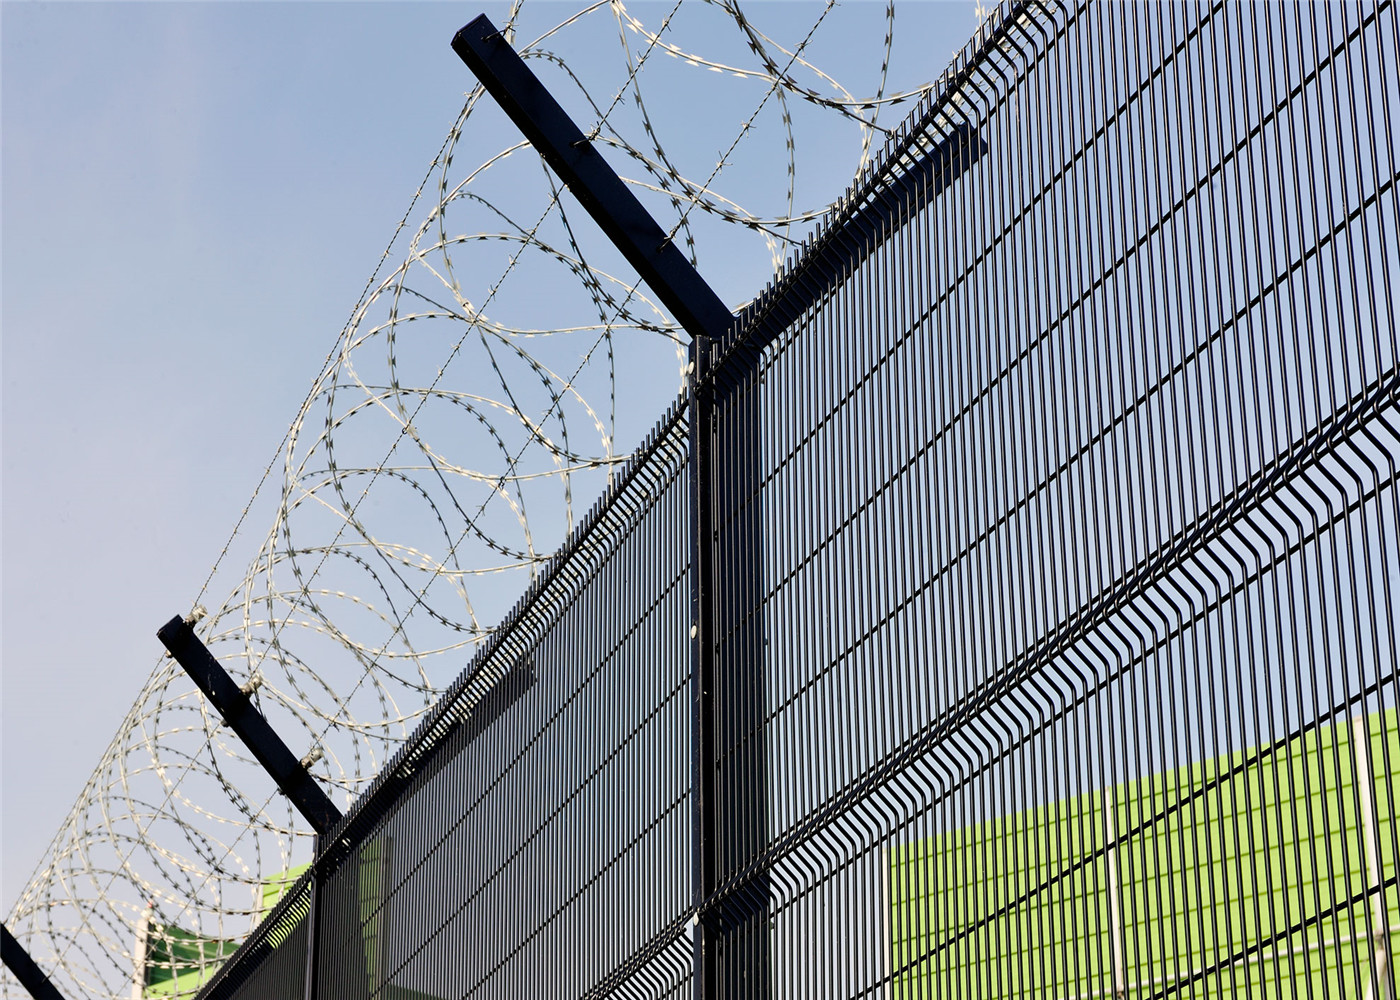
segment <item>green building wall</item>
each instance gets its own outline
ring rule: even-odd
[[[1076,997],[1385,997],[1400,939],[1400,892],[1396,886],[1396,809],[1400,794],[1400,747],[1394,710],[1342,721],[1288,743],[1193,765],[893,849],[889,856],[891,998],[977,997],[1045,1000]]]

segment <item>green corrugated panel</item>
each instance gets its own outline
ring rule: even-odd
[[[893,953],[896,976],[893,995],[899,999],[971,992],[983,997],[1051,997],[1101,988],[1112,964],[1103,946],[1108,919],[1107,865],[1102,858],[1084,860],[1103,846],[1102,806],[1099,796],[1084,796],[900,849],[892,859]],[[939,955],[919,961],[935,941],[948,943]],[[1035,891],[1036,905],[1014,905],[1016,900]],[[936,886],[956,887],[952,892],[937,892]]]
[[[1395,873],[1399,750],[1394,710],[1367,719],[1368,753],[1358,760],[1352,721],[1318,731],[1273,752],[1251,752],[1188,767],[1048,806],[896,849],[891,856],[893,997],[910,998],[969,992],[985,997],[1147,996],[1170,985],[1178,996],[1263,996],[1282,995],[1365,996],[1379,932],[1393,956],[1400,947],[1400,895],[1395,890],[1329,911]],[[1104,798],[1112,798],[1116,843],[1109,849]],[[1362,809],[1370,809],[1372,836],[1363,835]]]

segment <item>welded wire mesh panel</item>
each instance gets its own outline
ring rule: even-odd
[[[313,886],[309,876],[304,876],[287,890],[285,898],[267,914],[250,937],[204,995],[221,1000],[303,1000],[305,995]],[[171,983],[169,990],[149,982],[142,996],[176,996],[191,987]]]
[[[688,925],[690,832],[688,510],[685,415],[677,410],[643,446],[642,455],[448,698],[330,844],[318,899],[317,996],[330,999],[580,996],[607,980],[637,996],[673,996],[690,974],[681,932]],[[660,934],[664,945],[640,955]]]
[[[1391,0],[1368,5],[1003,5],[776,282],[747,309],[727,342],[695,351],[698,386],[659,426],[524,599],[319,850],[317,860],[205,992],[211,997],[302,996],[310,961],[314,997],[389,1000],[482,997],[943,997],[1394,996],[1400,932],[1400,724],[1396,686],[1400,565],[1397,181],[1397,10]]]
[[[237,990],[228,994],[235,1000],[303,1000],[306,974],[307,925],[303,919],[292,930],[287,938],[275,946],[263,961],[256,966]]]
[[[731,699],[714,768],[725,823],[712,916],[726,922],[715,995],[938,997],[1393,996],[1400,923],[1395,607],[1400,599],[1395,455],[1400,454],[1397,354],[1397,16],[1394,2],[1363,4],[1012,5],[1002,9],[919,120],[896,137],[889,160],[755,312],[808,296],[745,376],[743,350],[733,354],[717,420],[718,548],[738,576],[718,597],[720,703]],[[922,154],[956,140],[962,161],[914,170]],[[801,291],[841,258],[829,295]],[[764,684],[747,682],[741,665],[762,659]]]

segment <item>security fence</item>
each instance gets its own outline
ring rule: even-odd
[[[492,996],[932,997],[1394,996],[1400,929],[1396,619],[1400,373],[1397,369],[1397,17],[1393,1],[1370,4],[1011,4],[1000,9],[773,284],[744,311],[723,343],[695,348],[694,384],[405,748],[320,846],[314,863],[204,991],[211,997],[455,998]]]

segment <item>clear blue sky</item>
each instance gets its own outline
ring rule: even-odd
[[[461,105],[470,77],[447,45],[456,29],[484,9],[498,19],[505,6],[491,3],[6,3],[0,9],[3,335],[3,497],[0,717],[0,904],[8,910],[157,659],[156,627],[190,604]],[[906,88],[935,78],[974,27],[973,2],[918,5],[903,21],[892,85]],[[884,4],[851,3],[842,15],[866,25],[875,46],[824,49],[814,60],[859,92],[879,68],[858,64],[879,48]],[[717,263],[706,274],[730,300],[754,292],[768,275]],[[818,7],[806,3],[753,5],[764,17],[810,19]],[[831,157],[823,194],[834,197],[849,160]],[[668,7],[633,4],[642,20],[658,21]],[[728,261],[724,248],[703,247],[711,261]]]

